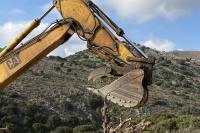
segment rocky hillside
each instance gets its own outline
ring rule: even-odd
[[[98,57],[90,54],[87,50],[66,58],[52,57],[45,58],[10,85],[5,92],[0,93],[0,127],[7,127],[16,133],[31,132],[64,132],[68,133],[72,132],[76,133],[89,131],[102,132],[101,126],[102,120],[100,113],[100,108],[102,107],[103,103],[102,99],[90,93],[86,89],[88,86],[99,87],[104,85],[113,80],[111,78],[104,81],[99,81],[95,83],[88,82],[87,77],[90,72],[96,68],[109,64]],[[153,85],[149,87],[150,95],[148,103],[140,110],[140,116],[136,116],[133,110],[121,108],[110,103],[109,120],[114,126],[119,120],[119,116],[128,117],[133,117],[134,119],[133,123],[145,118],[153,124],[148,128],[148,132],[185,131],[198,131],[200,123],[200,66],[172,56],[145,48],[143,48],[147,54],[157,56],[157,61],[154,72],[154,81]]]
[[[174,51],[169,53],[171,54],[181,58],[189,58],[193,59],[200,60],[200,52],[198,51]]]

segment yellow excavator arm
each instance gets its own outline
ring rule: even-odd
[[[89,89],[91,91],[113,102],[126,107],[133,107],[137,108],[142,106],[147,101],[148,95],[148,91],[147,86],[151,84],[152,74],[152,70],[155,60],[147,57],[135,44],[130,42],[125,36],[124,31],[120,28],[90,0],[54,0],[53,5],[42,17],[33,21],[30,26],[0,53],[0,90],[2,90],[10,83],[22,74],[29,68],[39,61],[42,58],[68,40],[75,32],[79,37],[79,38],[87,42],[88,49],[95,54],[97,54],[101,57],[113,63],[113,66],[109,68],[99,68],[90,74],[89,79],[95,79],[103,77],[109,74],[114,75],[123,76],[112,83],[99,90]],[[54,22],[45,30],[40,34],[32,39],[16,48],[25,37],[34,29],[39,25],[41,21],[55,6],[63,18]],[[120,37],[122,37],[124,41],[120,41],[111,31],[107,26],[108,26]]]

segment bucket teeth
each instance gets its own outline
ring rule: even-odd
[[[105,77],[107,77],[112,76],[110,74],[112,70],[111,68],[107,67],[103,67],[96,69],[90,73],[90,74],[88,78],[89,82],[90,80],[97,81],[95,80]]]
[[[145,85],[143,85],[144,73],[143,69],[135,69],[116,80],[109,85],[97,90],[93,89],[92,91],[90,88],[90,90],[112,102],[118,104],[118,105],[130,108],[138,108],[144,105],[146,102],[148,98],[148,93],[147,86]]]

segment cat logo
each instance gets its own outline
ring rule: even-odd
[[[16,56],[11,57],[6,63],[9,69],[13,69],[18,66],[21,62],[21,58],[20,60],[19,55],[14,55]]]

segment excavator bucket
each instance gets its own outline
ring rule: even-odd
[[[129,108],[138,108],[144,105],[146,102],[148,98],[148,92],[147,85],[144,85],[143,80],[144,82],[144,70],[142,69],[135,69],[131,71],[113,82],[111,84],[104,87],[100,89],[96,89],[88,88],[88,90],[92,91],[92,92],[105,98],[110,101],[119,105],[122,106]],[[109,72],[109,70],[105,71],[105,72]],[[97,73],[96,76],[98,76]],[[104,73],[106,74],[108,73]]]

